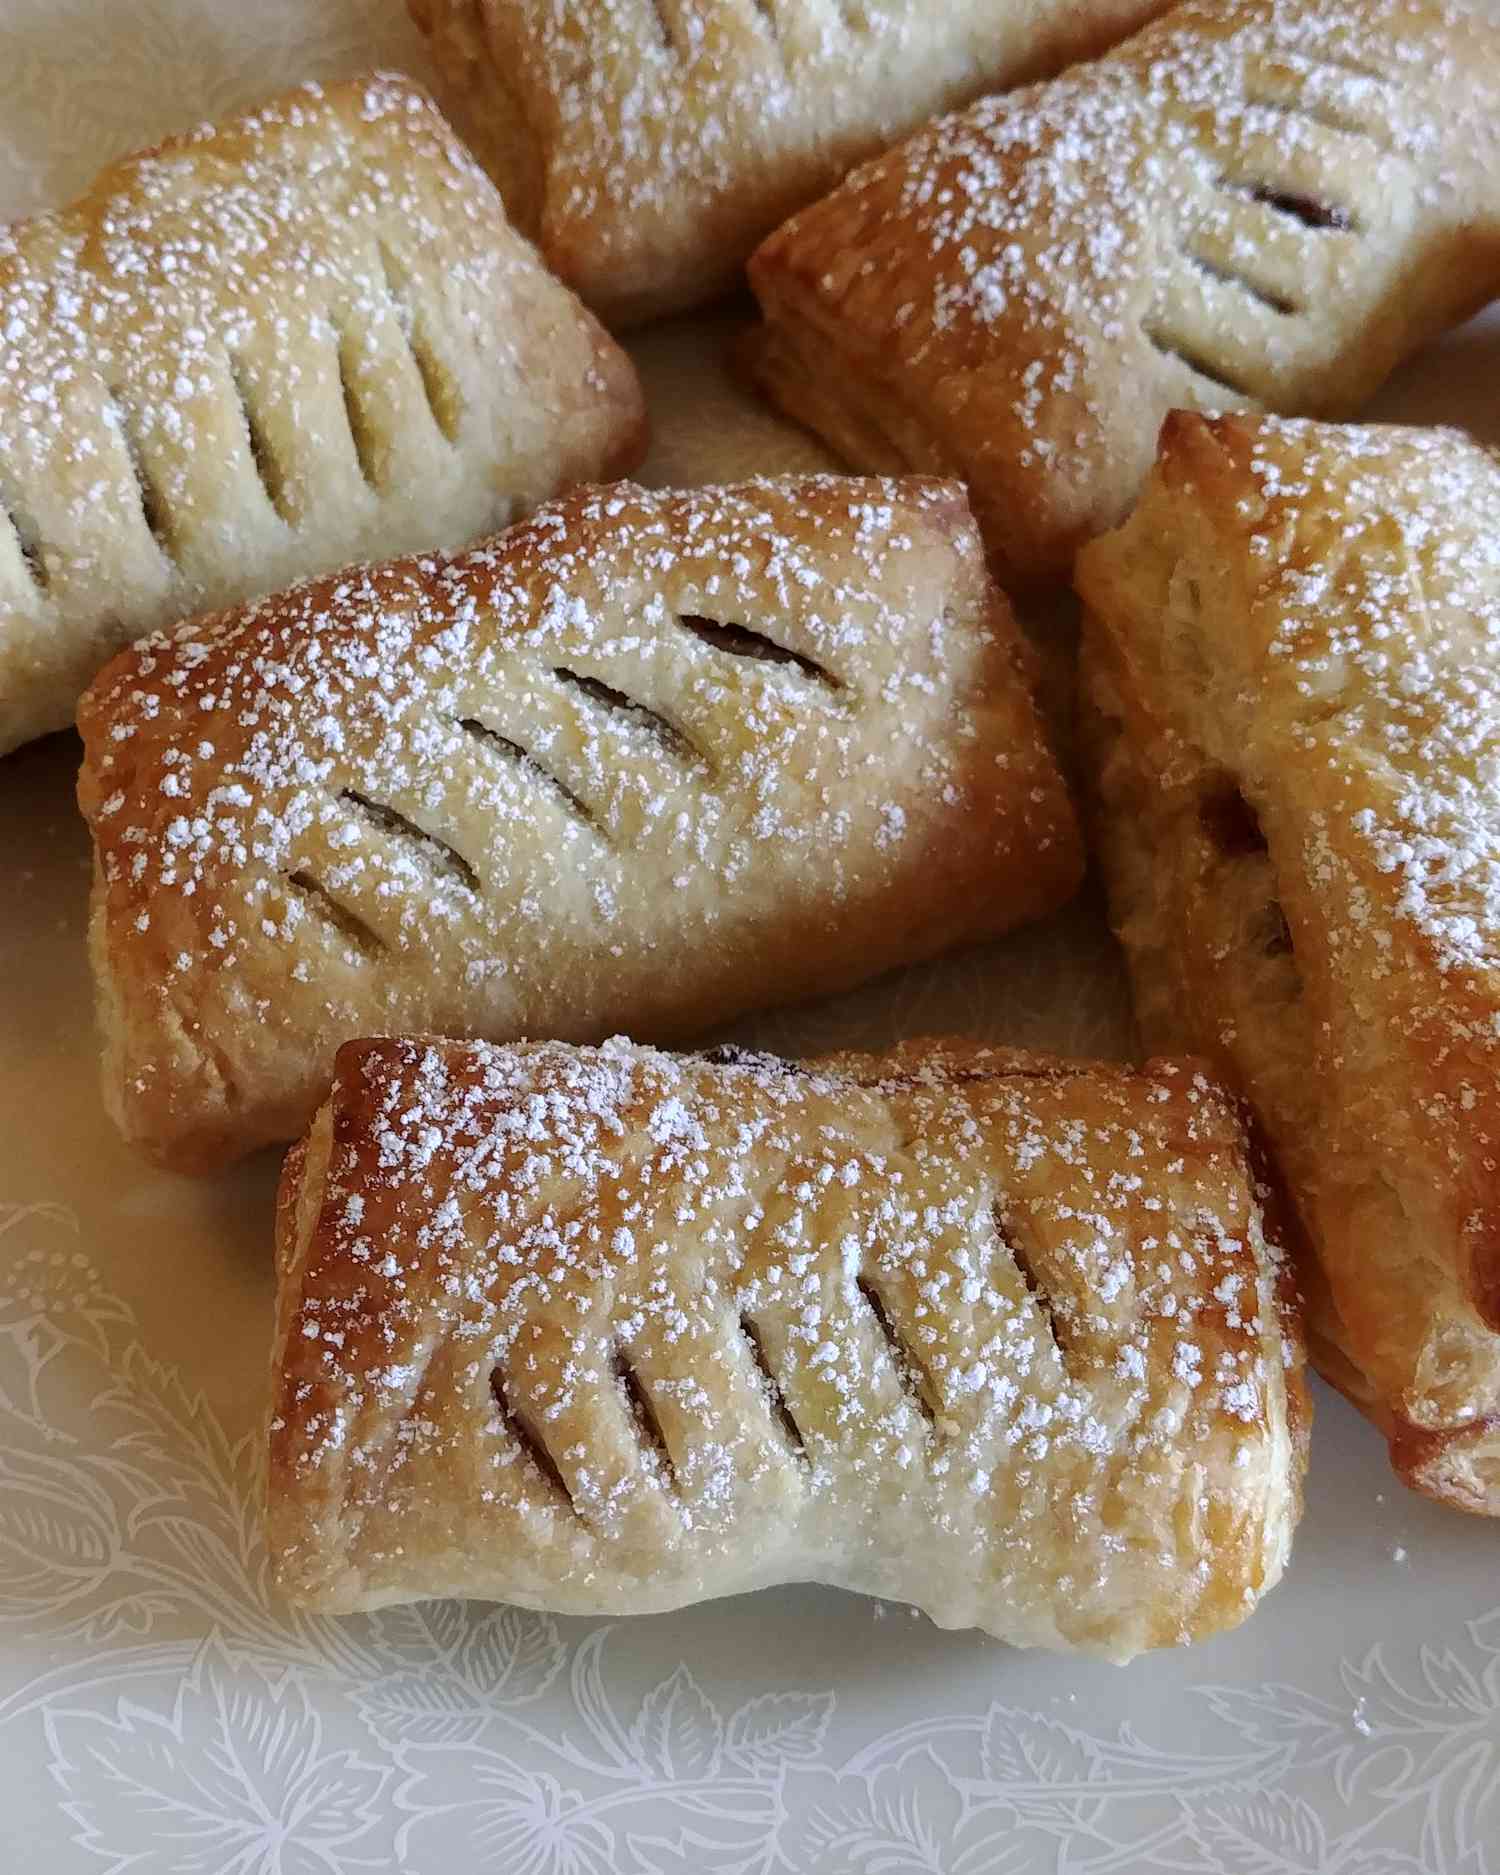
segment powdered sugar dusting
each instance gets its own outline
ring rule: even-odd
[[[596,1050],[387,1043],[350,1046],[332,1099],[329,1156],[295,1283],[278,1413],[296,1430],[279,1442],[287,1493],[372,1507],[358,1564],[368,1583],[400,1584],[406,1563],[383,1545],[419,1522],[450,1466],[471,1479],[462,1515],[498,1594],[511,1564],[529,1580],[528,1543],[549,1547],[548,1602],[579,1607],[648,1571],[657,1606],[680,1598],[741,1555],[751,1580],[819,1573],[1021,1637],[1117,1648],[1110,1608],[1138,1639],[1148,1600],[1171,1578],[1189,1586],[1174,1621],[1188,1627],[1262,1581],[1269,1524],[1284,1511],[1293,1465],[1272,1267],[1244,1180],[1234,1119],[1216,1089],[1182,1070],[1123,1076],[955,1044],[800,1067],[754,1056],[713,1064],[614,1042]],[[920,1571],[890,1541],[906,1524],[923,1533]],[[494,1548],[511,1519],[526,1529],[512,1558]],[[1176,1559],[1138,1547],[1151,1526]],[[362,1228],[348,1225],[350,1195],[362,1199]],[[288,1573],[320,1564],[288,1553]],[[1201,1550],[1200,1517],[1219,1533]],[[1145,1175],[1116,1175],[1127,1154]]]
[[[181,1078],[174,1022],[233,1052],[231,1078],[247,1080],[262,1045],[278,1051],[274,1100],[320,1098],[337,1041],[373,1029],[604,1035],[624,1018],[681,1033],[724,1011],[858,977],[1056,903],[1072,889],[1080,860],[1071,807],[1033,713],[1014,625],[996,605],[960,493],[949,484],[810,478],[664,496],[621,485],[544,507],[524,527],[449,562],[418,561],[347,573],[139,647],[100,679],[82,714],[90,755],[83,796],[99,848],[108,918],[143,966],[125,979],[141,1039],[127,1076]],[[254,1035],[241,1018],[257,998]]]

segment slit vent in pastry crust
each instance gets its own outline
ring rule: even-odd
[[[1457,433],[1173,413],[1135,515],[1080,555],[1078,585],[1087,607],[1083,683],[1102,860],[1148,1046],[1207,1054],[1254,1100],[1312,1247],[1302,1273],[1314,1360],[1388,1434],[1395,1468],[1421,1491],[1471,1510],[1500,1514],[1500,874],[1500,461]]]
[[[1073,810],[1030,699],[1031,662],[1005,601],[990,582],[962,491],[952,484],[817,477],[662,495],[621,485],[564,499],[467,555],[348,571],[133,647],[100,676],[79,712],[87,751],[79,796],[98,848],[92,939],[106,1047],[105,1094],[127,1135],[172,1165],[201,1167],[302,1130],[327,1085],[337,1044],[362,1033],[408,1031],[596,1040],[625,1027],[652,1040],[684,1037],[743,1010],[836,988],[1056,909],[1076,888],[1083,861]]]
[[[412,16],[427,36],[457,123],[496,179],[516,224],[538,241],[550,265],[613,324],[631,323],[701,303],[736,286],[750,250],[782,219],[829,188],[853,165],[937,112],[1004,84],[1033,78],[1111,43],[1160,10],[1164,0],[1035,0],[998,6],[994,0],[409,0]]]
[[[333,1091],[284,1173],[278,1221],[279,1306],[272,1380],[268,1522],[276,1582],[298,1604],[338,1612],[431,1596],[481,1596],[578,1614],[651,1612],[774,1583],[813,1579],[915,1603],[943,1626],[978,1625],[1009,1641],[1123,1658],[1238,1624],[1282,1572],[1299,1508],[1307,1420],[1296,1327],[1283,1311],[1234,1103],[1189,1063],[1097,1068],[955,1041],[799,1064],[762,1056],[667,1056],[634,1044],[495,1046],[418,1040],[355,1041],[341,1048]]]
[[[999,577],[1018,586],[1065,577],[1079,543],[1122,517],[1150,465],[1158,426],[1170,407],[1218,410],[1252,406],[1319,417],[1352,414],[1402,357],[1500,292],[1500,24],[1425,0],[1207,0],[1177,8],[1095,63],[940,120],[858,171],[771,236],[749,263],[766,322],[745,355],[770,395],[857,468],[890,469],[893,461],[965,479]]]
[[[305,86],[221,127],[199,131],[113,165],[75,205],[0,233],[0,750],[71,723],[78,694],[114,650],[151,629],[351,561],[460,544],[504,525],[572,481],[610,477],[636,465],[644,445],[644,405],[631,363],[507,223],[498,195],[420,91],[400,77],[376,76],[329,87]]]

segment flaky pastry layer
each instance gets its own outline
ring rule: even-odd
[[[411,14],[427,36],[457,122],[502,188],[510,212],[564,279],[616,326],[685,309],[736,287],[752,247],[787,215],[830,188],[853,165],[932,115],[998,86],[1032,78],[1111,43],[1162,8],[1159,0],[824,0],[409,0]]]
[[[1190,1064],[1096,1067],[954,1041],[799,1064],[736,1051],[676,1058],[631,1044],[494,1048],[416,1039],[347,1044],[330,1098],[288,1163],[281,1192],[268,1517],[273,1570],[283,1594],[312,1609],[351,1610],[427,1596],[481,1596],[574,1613],[640,1613],[809,1578],[916,1603],[943,1626],[979,1625],[1009,1641],[1125,1658],[1239,1623],[1282,1572],[1298,1510],[1306,1411],[1295,1330],[1282,1312],[1234,1104]]]
[[[352,561],[460,544],[504,524],[571,481],[612,476],[634,466],[644,447],[644,405],[631,363],[507,222],[497,193],[422,93],[403,78],[379,75],[328,87],[304,86],[220,127],[209,127],[112,165],[72,207],[0,231],[0,749],[69,724],[80,692],[112,653],[146,631]]]
[[[1024,641],[987,571],[962,491],[950,484],[808,477],[662,495],[625,485],[573,495],[466,555],[353,570],[133,648],[101,675],[80,709],[86,754],[79,795],[98,853],[91,940],[106,1048],[105,1095],[128,1136],[170,1164],[199,1168],[302,1130],[327,1087],[337,1044],[362,1034],[411,1032],[594,1040],[623,1028],[649,1039],[686,1036],[744,1010],[840,987],[1054,909],[1074,891],[1083,864],[1076,819],[1033,707]]]
[[[1428,1494],[1468,1509],[1500,1515],[1500,796],[1500,461],[1457,433],[1176,414],[1165,425],[1158,462],[1131,521],[1081,554],[1077,582],[1088,609],[1083,670],[1099,808],[1098,844],[1148,1046],[1188,1048],[1212,1057],[1256,1103],[1313,1248],[1303,1271],[1314,1359],[1387,1433],[1397,1471]]]
[[[858,172],[768,238],[749,264],[766,323],[749,356],[770,395],[859,469],[955,474],[966,481],[998,572],[1008,584],[1065,578],[1080,541],[1120,520],[1148,467],[1166,410],[1253,407],[1316,415],[1351,415],[1403,356],[1500,290],[1500,24],[1427,0],[1200,0],[1175,9],[1100,60],[938,121]]]

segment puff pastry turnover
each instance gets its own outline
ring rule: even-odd
[[[1080,541],[1120,519],[1147,469],[1167,409],[1260,406],[1296,415],[1350,414],[1405,354],[1500,290],[1500,23],[1418,0],[1239,0],[1181,6],[1096,63],[941,121],[866,167],[770,237],[749,266],[767,324],[751,341],[751,366],[780,405],[822,434],[853,466],[885,472],[915,469],[965,478],[1000,577],[1018,585],[1065,577]]]
[[[1162,8],[1163,0],[904,0],[410,0],[411,13],[428,36],[458,122],[501,186],[511,213],[565,279],[615,324],[685,308],[734,286],[755,243],[787,215],[830,188],[849,168],[933,114],[997,86],[1038,75],[1110,43]]]
[[[1189,1047],[1214,1056],[1254,1097],[1316,1253],[1305,1269],[1314,1359],[1388,1433],[1394,1466],[1416,1488],[1474,1511],[1500,1512],[1500,792],[1500,462],[1455,433],[1180,414],[1168,419],[1158,463],[1131,522],[1081,554],[1077,583],[1090,612],[1084,662],[1101,807],[1100,842],[1117,925],[1131,960],[1147,1046]]]
[[[328,1085],[336,1044],[362,1034],[412,1031],[595,1040],[625,1026],[648,1038],[692,1033],[737,1011],[837,987],[1051,910],[1073,893],[1083,864],[1073,810],[1034,713],[1018,629],[988,574],[962,491],[952,484],[815,477],[666,495],[625,486],[579,493],[453,561],[411,560],[343,574],[134,648],[103,673],[80,709],[87,753],[79,793],[98,851],[92,942],[106,1038],[105,1091],[127,1134],[173,1165],[201,1165],[302,1130]]]
[[[114,165],[73,207],[0,232],[0,751],[71,722],[78,694],[110,655],[133,637],[202,608],[229,604],[355,559],[460,544],[504,524],[569,481],[623,473],[644,445],[642,399],[629,361],[507,223],[497,194],[422,94],[401,78],[376,76],[325,89],[308,85],[218,129],[208,128]]]
[[[953,1043],[794,1065],[765,1056],[670,1057],[617,1040],[597,1050],[386,1040],[343,1047],[333,1092],[283,1176],[269,1478],[269,1544],[280,1589],[298,1603],[335,1612],[430,1596],[481,1596],[574,1613],[631,1614],[809,1577],[916,1603],[942,1626],[978,1625],[1009,1641],[1125,1658],[1239,1623],[1282,1572],[1298,1510],[1306,1414],[1295,1338],[1283,1318],[1233,1104],[1190,1066],[1094,1067]]]

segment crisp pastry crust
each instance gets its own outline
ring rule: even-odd
[[[114,165],[71,207],[0,232],[0,752],[71,722],[78,694],[108,657],[134,637],[206,607],[227,605],[353,560],[460,544],[506,523],[569,482],[624,473],[644,448],[643,402],[631,363],[507,223],[498,195],[421,92],[401,77],[374,76],[324,89],[309,84],[219,128],[206,128]]]
[[[284,1595],[331,1612],[431,1596],[483,1596],[573,1613],[643,1613],[772,1584],[811,1578],[916,1603],[942,1626],[978,1625],[1009,1641],[1124,1658],[1238,1624],[1282,1572],[1299,1506],[1306,1414],[1295,1331],[1282,1313],[1233,1102],[1188,1063],[1106,1068],[952,1042],[797,1064],[758,1054],[674,1058],[625,1042],[499,1048],[415,1039],[353,1042],[340,1050],[334,1091],[283,1176],[267,1515],[274,1573]]]
[[[1254,1098],[1315,1252],[1303,1270],[1314,1359],[1388,1434],[1394,1466],[1416,1488],[1464,1508],[1500,1515],[1500,966],[1500,796],[1500,461],[1457,433],[1175,413],[1164,428],[1159,459],[1131,521],[1081,554],[1076,582],[1088,608],[1083,669],[1103,859],[1115,923],[1130,957],[1146,1045],[1207,1053]]]
[[[829,188],[852,166],[934,114],[998,86],[1035,77],[1110,44],[1162,8],[1163,0],[945,0],[609,0],[408,0],[446,82],[445,101],[501,188],[513,218],[539,242],[552,267],[613,323],[628,323],[686,308],[732,288],[756,242],[789,214]]]
[[[660,495],[625,485],[578,493],[464,556],[351,571],[132,649],[102,674],[80,709],[87,754],[78,792],[98,853],[91,937],[105,1040],[105,1095],[128,1136],[171,1165],[199,1168],[302,1130],[328,1085],[337,1044],[362,1034],[408,1032],[595,1040],[626,1027],[648,1039],[683,1037],[745,1009],[833,989],[1056,909],[1077,887],[1083,860],[1073,809],[1034,712],[1024,640],[989,577],[962,491],[952,484],[808,477]]]
[[[1500,24],[1422,0],[1224,0],[1181,6],[1096,63],[941,121],[859,171],[764,242],[749,267],[766,322],[748,355],[769,394],[859,468],[962,476],[1002,580],[1022,585],[1065,577],[1079,542],[1121,518],[1148,468],[1167,409],[1259,406],[1299,415],[1350,415],[1405,354],[1500,291]]]

